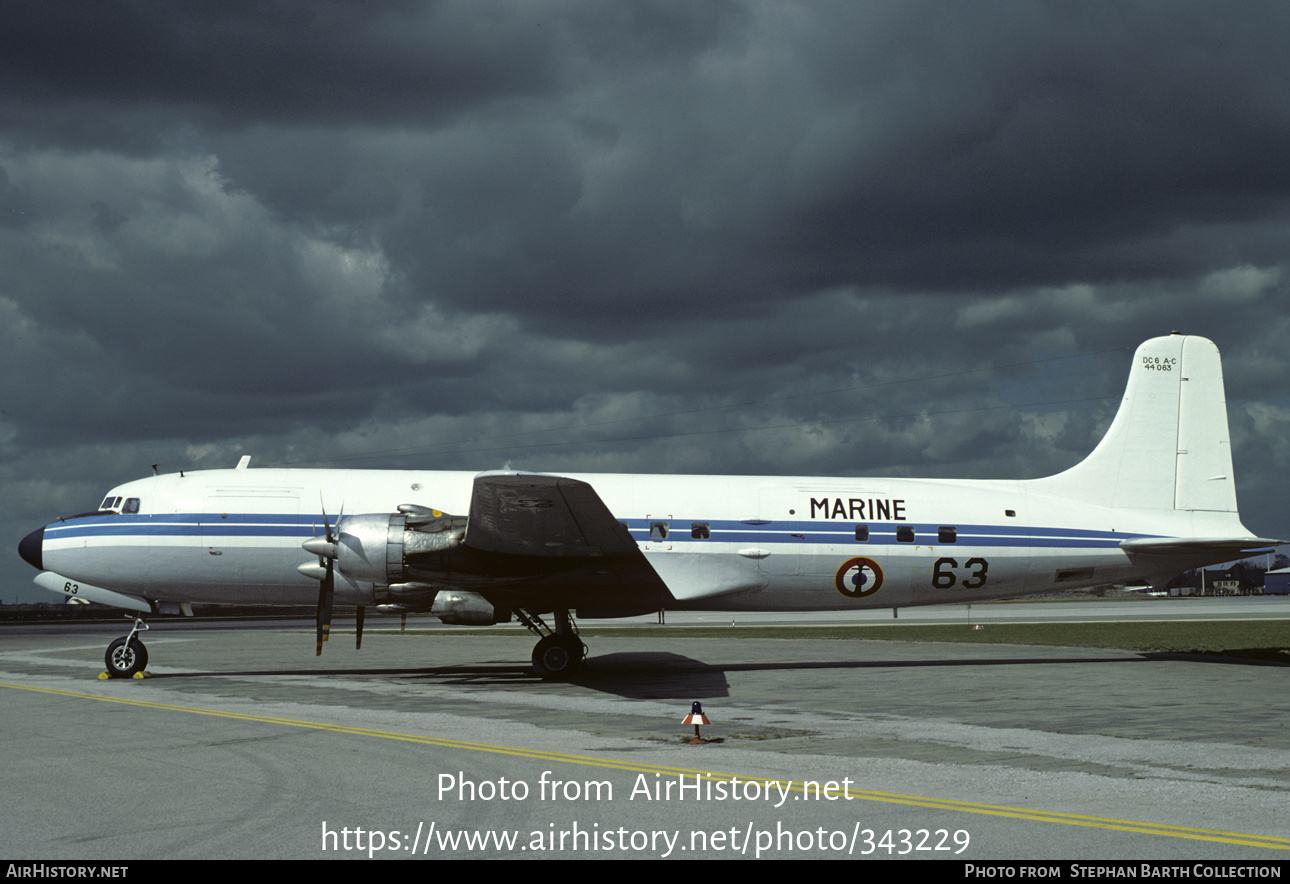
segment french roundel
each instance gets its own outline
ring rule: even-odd
[[[863,557],[856,557],[845,561],[835,574],[835,586],[839,593],[850,598],[863,598],[873,595],[881,589],[884,579],[883,572],[878,563],[871,559]]]

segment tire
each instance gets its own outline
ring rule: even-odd
[[[540,640],[535,647],[532,656],[532,664],[536,673],[545,680],[560,680],[569,678],[583,666],[586,649],[582,642],[574,636],[548,635]]]
[[[128,647],[126,637],[121,637],[110,644],[105,655],[105,662],[108,674],[112,678],[130,678],[137,673],[142,671],[147,667],[148,657],[146,647],[137,639],[130,641]]]

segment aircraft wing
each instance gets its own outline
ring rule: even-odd
[[[1289,541],[1254,537],[1227,538],[1217,537],[1209,538],[1197,537],[1193,538],[1145,538],[1122,541],[1120,547],[1127,552],[1158,555],[1176,555],[1182,553],[1231,553],[1233,557],[1243,555],[1269,552],[1275,547],[1285,544]]]
[[[575,558],[640,555],[639,549],[625,526],[619,523],[589,484],[572,478],[541,474],[509,473],[483,473],[475,478],[464,545],[477,552],[546,557]]]
[[[567,477],[539,474],[493,472],[479,474],[474,482],[466,532],[462,545],[472,560],[501,581],[478,589],[493,603],[517,608],[577,607],[584,616],[617,616],[655,611],[674,600],[664,582],[645,557],[625,526],[619,522],[588,483]]]

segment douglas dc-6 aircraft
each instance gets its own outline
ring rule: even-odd
[[[1055,477],[1018,481],[626,475],[557,476],[537,473],[250,469],[247,457],[234,469],[157,475],[112,488],[96,512],[58,519],[21,540],[20,555],[41,572],[34,582],[51,591],[137,612],[133,630],[108,646],[108,674],[127,678],[148,663],[139,614],[189,613],[192,602],[285,605],[318,602],[318,654],[327,636],[334,602],[357,606],[359,646],[365,606],[432,613],[448,623],[495,623],[516,617],[538,637],[532,667],[544,678],[569,677],[583,665],[586,652],[573,618],[621,617],[663,610],[815,611],[955,603],[1131,581],[1161,583],[1189,568],[1230,560],[1282,542],[1251,536],[1238,519],[1220,356],[1212,341],[1176,333],[1142,343],[1134,357],[1123,401],[1105,437],[1087,459]]]

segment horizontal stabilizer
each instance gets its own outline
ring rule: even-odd
[[[1197,538],[1169,538],[1159,539],[1147,538],[1123,541],[1119,546],[1127,552],[1155,555],[1175,555],[1185,553],[1202,553],[1225,552],[1231,553],[1233,557],[1270,552],[1276,547],[1290,542],[1283,540],[1253,537],[1229,538]]]

